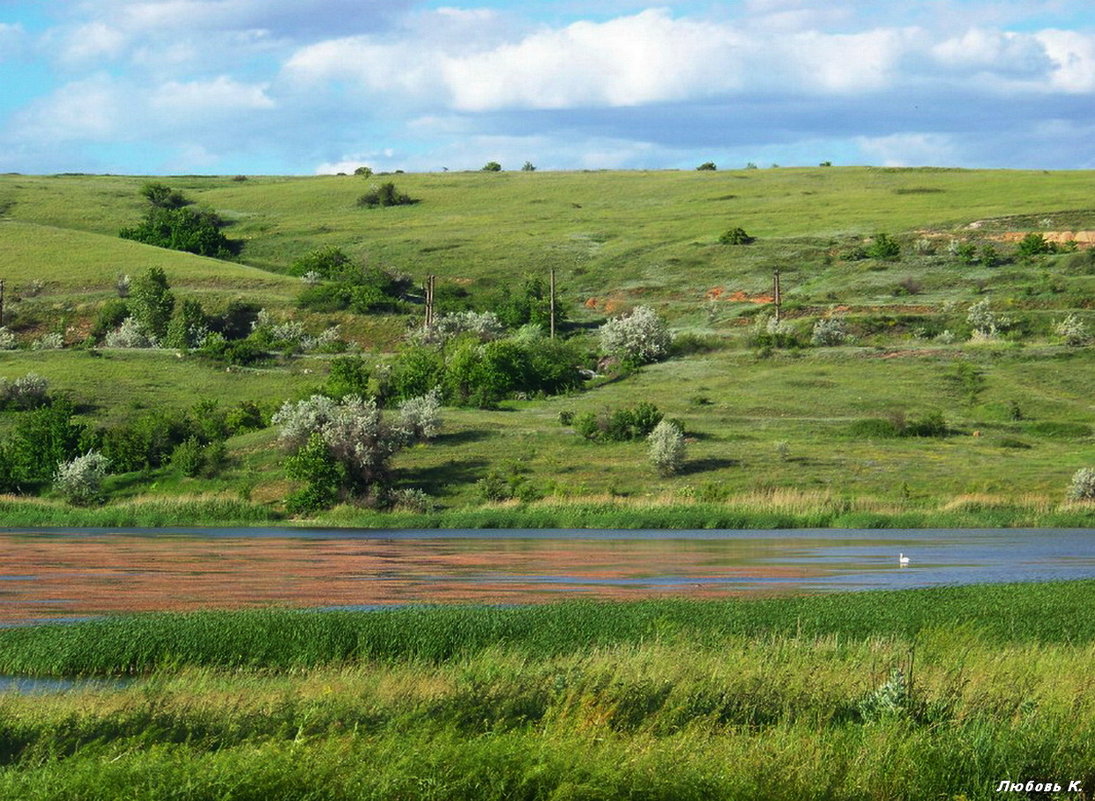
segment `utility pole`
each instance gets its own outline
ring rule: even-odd
[[[550,338],[554,340],[556,329],[556,272],[553,267],[550,271]]]

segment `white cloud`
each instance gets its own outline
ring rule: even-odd
[[[63,63],[72,67],[103,60],[114,60],[123,54],[129,42],[129,37],[120,30],[101,22],[92,22],[64,32],[56,46],[56,56]]]
[[[886,166],[902,167],[907,166],[952,166],[960,163],[956,150],[956,145],[949,136],[935,133],[901,133],[880,137],[855,137],[856,142],[869,163],[876,163]]]
[[[1035,35],[1043,45],[1047,54],[1054,64],[1050,77],[1051,88],[1070,93],[1087,93],[1095,91],[1095,35],[1063,30],[1045,30]]]
[[[27,37],[24,29],[18,24],[0,23],[0,62],[17,57],[23,53]]]
[[[189,114],[199,116],[210,112],[223,111],[238,112],[271,109],[277,104],[267,95],[268,84],[247,84],[238,82],[227,76],[220,76],[211,81],[170,82],[158,88],[151,97],[151,106],[154,110],[176,114]]]
[[[12,127],[17,140],[33,142],[107,141],[116,138],[124,139],[134,132],[126,130],[125,120],[134,106],[133,101],[124,87],[107,76],[97,75],[65,85],[51,94],[36,101],[15,115]]]

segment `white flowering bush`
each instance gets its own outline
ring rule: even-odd
[[[342,344],[340,326],[336,324],[329,327],[322,332],[317,336],[305,335],[300,343],[301,349],[306,352],[319,351],[327,351],[341,349],[334,346]]]
[[[412,335],[412,339],[423,344],[441,344],[461,334],[468,333],[473,334],[482,342],[492,341],[503,336],[505,332],[505,326],[493,311],[477,312],[470,310],[445,314],[437,318],[429,329],[419,329]]]
[[[116,280],[116,290],[119,298],[125,298],[129,296],[131,287],[131,277],[127,274],[122,274]]]
[[[661,475],[666,476],[679,472],[684,463],[685,453],[685,445],[683,433],[678,425],[662,419],[648,437],[649,446],[649,458],[656,471]]]
[[[44,404],[48,401],[48,392],[49,384],[47,379],[35,373],[29,373],[12,381],[5,378],[0,378],[0,407],[11,407],[21,409],[31,409]]]
[[[1068,499],[1073,500],[1095,500],[1095,468],[1088,467],[1077,470],[1072,479],[1067,495]]]
[[[16,349],[18,344],[15,334],[6,327],[0,327],[0,350],[12,350]]]
[[[290,477],[305,482],[305,487],[287,498],[287,507],[294,512],[309,512],[349,498],[382,500],[389,482],[389,460],[406,442],[406,434],[399,426],[390,426],[374,400],[350,395],[337,402],[323,396],[316,395],[296,403],[286,402],[271,421],[280,427],[279,440],[293,453],[286,462]]]
[[[629,314],[607,321],[599,330],[600,349],[604,354],[618,357],[623,361],[635,364],[643,364],[658,361],[668,355],[672,339],[666,323],[653,309],[645,306],[638,306]]]
[[[814,325],[811,336],[811,343],[816,346],[834,346],[842,344],[850,340],[843,317],[824,317],[817,320]]]
[[[62,349],[64,345],[63,336],[57,332],[44,335],[33,342],[31,346],[32,350],[53,350]]]
[[[405,433],[408,440],[412,442],[419,442],[434,438],[439,432],[442,426],[441,409],[441,394],[440,389],[436,387],[425,395],[409,399],[402,402],[399,407],[400,420],[399,426]]]
[[[967,313],[967,322],[971,327],[971,339],[977,342],[991,341],[1012,324],[1012,320],[991,310],[989,300],[985,299],[969,306]]]
[[[1074,314],[1070,314],[1063,319],[1054,324],[1054,333],[1063,340],[1065,344],[1071,347],[1080,347],[1088,343],[1091,337],[1083,321]]]
[[[104,345],[109,348],[157,348],[157,341],[135,317],[131,316],[124,319],[119,328],[106,334]]]
[[[58,465],[54,480],[54,487],[65,500],[74,505],[88,505],[103,501],[102,483],[107,471],[109,460],[99,452],[91,451],[84,455]]]

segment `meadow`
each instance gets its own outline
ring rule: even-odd
[[[1091,173],[864,168],[777,169],[723,171],[459,173],[294,178],[177,176],[163,180],[228,221],[224,232],[242,246],[234,261],[206,258],[117,238],[143,211],[140,176],[0,176],[0,251],[6,291],[4,316],[19,349],[0,352],[0,377],[42,374],[56,393],[69,395],[89,428],[117,426],[155,409],[186,411],[203,397],[227,407],[254,400],[269,411],[322,389],[336,353],[272,352],[263,364],[227,366],[178,349],[126,350],[88,344],[97,316],[117,300],[118,279],[161,267],[178,301],[197,300],[212,314],[244,302],[316,335],[338,324],[342,346],[361,355],[376,377],[398,361],[408,334],[421,326],[422,300],[413,287],[429,274],[475,309],[494,309],[519,279],[558,273],[563,336],[595,356],[597,325],[640,304],[654,307],[678,337],[669,360],[596,378],[569,395],[508,397],[489,409],[446,407],[440,437],[394,456],[393,488],[426,493],[420,508],[383,512],[351,503],[297,517],[340,525],[992,525],[1090,525],[1092,505],[1065,499],[1070,477],[1095,459],[1089,387],[1095,382],[1090,345],[1066,344],[1055,328],[1067,315],[1094,329],[1095,253],[1086,246],[1028,258],[1017,252],[1017,240],[1031,231],[1062,242],[1095,229]],[[44,487],[40,498],[10,497],[22,520],[136,522],[149,504],[175,505],[184,523],[217,523],[227,499],[248,508],[231,519],[287,519],[284,499],[293,488],[272,428],[229,436],[225,463],[215,476],[186,475],[168,463],[106,478],[108,502],[102,509],[73,508]],[[301,281],[288,274],[295,260],[321,247],[338,247],[355,259],[409,276],[412,287],[399,310],[365,313],[300,309]],[[675,476],[660,476],[649,467],[645,442],[587,443],[560,419],[628,406],[642,398],[685,427],[688,458]],[[779,269],[788,346],[758,344],[757,324],[773,311],[770,294]],[[355,198],[384,180],[420,201],[409,206],[363,210]],[[985,300],[1001,325],[1000,335],[971,339],[970,307]],[[850,336],[840,345],[811,345],[811,326],[829,316],[840,320]],[[943,436],[891,436],[888,428],[939,415]],[[879,232],[901,245],[896,260],[864,256]],[[738,225],[757,240],[745,246],[719,244],[719,235]],[[47,335],[60,336],[64,350],[33,349]],[[0,433],[10,430],[21,413],[1,412]],[[484,492],[484,481],[508,487],[502,499]],[[977,256],[991,247],[996,263]]]
[[[712,602],[571,603],[529,607],[423,607],[372,613],[324,613],[278,610],[125,617],[78,624],[0,631],[0,671],[43,675],[136,676],[122,685],[88,684],[57,695],[0,695],[0,797],[25,799],[130,798],[136,794],[167,799],[527,799],[695,799],[994,799],[1000,781],[1081,783],[1087,794],[1057,793],[1059,798],[1089,798],[1095,754],[1091,689],[1095,634],[1088,614],[1095,586],[1089,581]]]

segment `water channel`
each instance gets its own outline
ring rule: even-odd
[[[932,585],[1095,578],[1095,529],[659,531],[457,530],[401,531],[332,529],[78,529],[0,530],[0,626],[68,620],[125,612],[274,605],[326,608],[371,608],[410,603],[533,603],[575,597],[630,599],[673,596],[700,598],[922,587]]]

